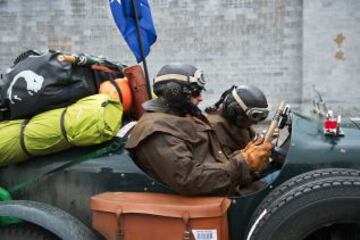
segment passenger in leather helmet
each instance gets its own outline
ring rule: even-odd
[[[126,147],[137,164],[147,173],[177,192],[187,195],[201,195],[205,194],[230,195],[237,193],[239,189],[252,187],[253,179],[252,172],[262,167],[259,156],[268,155],[271,144],[258,146],[254,144],[248,146],[251,150],[256,150],[257,156],[253,154],[245,159],[241,152],[229,156],[224,153],[209,122],[197,106],[202,100],[201,92],[205,89],[205,81],[203,73],[193,65],[185,64],[170,64],[161,68],[154,80],[153,89],[158,98],[147,102],[143,105],[145,112],[132,131]]]

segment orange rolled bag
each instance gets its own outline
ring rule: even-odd
[[[130,88],[129,83],[127,78],[122,78],[118,79],[105,81],[104,82],[100,84],[99,91],[100,94],[104,94],[110,96],[110,98],[114,101],[121,102],[123,107],[123,112],[124,114],[128,114],[131,110],[133,105],[133,96]]]
[[[128,114],[131,112],[135,113],[136,119],[139,119],[142,115],[144,111],[142,107],[142,104],[150,99],[150,97],[147,92],[147,85],[142,68],[138,65],[133,65],[135,66],[126,67],[123,71],[125,78],[110,80],[104,82],[100,84],[99,93],[104,94],[111,96],[112,100],[120,101],[123,106],[124,114]]]

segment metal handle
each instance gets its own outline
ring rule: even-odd
[[[279,122],[281,116],[285,108],[285,102],[283,101],[282,100],[278,106],[277,110],[268,129],[264,138],[264,142],[271,142],[274,131],[276,128]]]

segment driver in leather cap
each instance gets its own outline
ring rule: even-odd
[[[249,146],[262,144],[263,138],[258,138],[252,126],[266,119],[269,113],[267,100],[263,92],[257,87],[250,85],[241,85],[237,87],[233,86],[222,94],[218,102],[215,103],[214,106],[206,108],[207,117],[211,124],[225,153],[228,155],[240,150],[245,158],[251,153],[252,149],[249,149]],[[264,165],[256,167],[259,172],[267,167],[267,161],[260,161],[260,163]],[[273,137],[277,137],[276,133]],[[265,177],[264,181],[268,181]],[[268,179],[273,179],[274,176]]]
[[[219,138],[221,144],[225,151],[229,154],[237,150],[245,148],[250,141],[256,137],[255,132],[251,126],[260,122],[266,119],[269,113],[267,99],[261,90],[254,86],[250,85],[242,85],[237,87],[233,86],[222,94],[218,102],[215,103],[214,106],[206,108],[207,116]]]
[[[270,155],[271,144],[266,143],[252,142],[246,146],[246,155],[240,151],[229,154],[224,152],[210,123],[197,106],[202,100],[201,93],[205,86],[205,82],[202,71],[189,64],[170,64],[161,68],[154,80],[153,89],[158,98],[147,102],[143,105],[145,112],[132,131],[126,147],[137,164],[146,172],[160,182],[164,183],[177,192],[186,195],[202,195],[206,194],[227,195],[232,195],[241,192],[242,189],[253,188],[253,172],[262,170],[264,163]]]

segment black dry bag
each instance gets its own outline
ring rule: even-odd
[[[2,76],[0,82],[0,120],[6,120],[24,118],[29,118],[39,113],[49,110],[57,108],[65,107],[84,97],[97,93],[99,84],[103,80],[107,80],[112,77],[109,74],[96,71],[87,66],[79,66],[58,60],[58,56],[63,53],[57,51],[51,50],[44,52],[39,52],[30,50],[20,55],[14,62],[14,65],[7,70]]]

